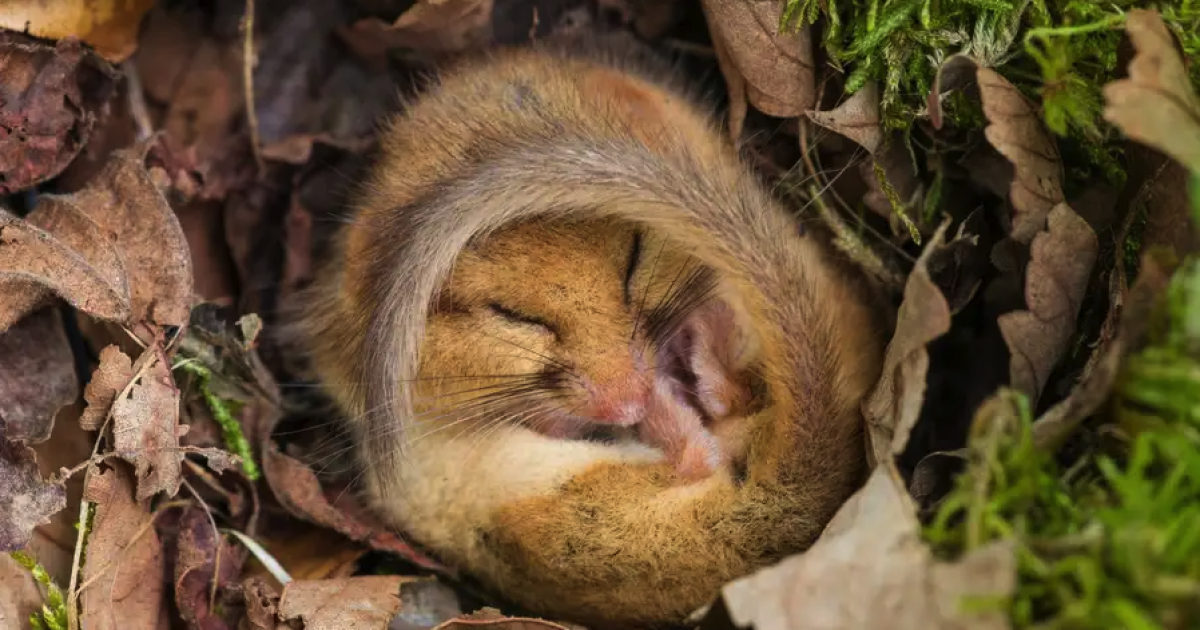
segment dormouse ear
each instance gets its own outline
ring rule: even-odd
[[[703,305],[697,314],[702,325],[710,331],[713,350],[719,354],[722,361],[728,369],[738,372],[745,370],[757,360],[760,349],[760,341],[758,333],[753,324],[740,297],[727,287],[721,287],[712,298]]]

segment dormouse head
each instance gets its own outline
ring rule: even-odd
[[[418,415],[459,420],[473,416],[486,423],[500,417],[558,437],[579,437],[599,427],[627,427],[644,420],[657,380],[670,379],[682,396],[708,396],[708,406],[723,413],[744,402],[748,394],[737,376],[749,363],[750,348],[716,276],[686,252],[629,223],[612,220],[560,221],[525,222],[509,226],[473,243],[460,256],[433,309],[423,346],[417,394]]]

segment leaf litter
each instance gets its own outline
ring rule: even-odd
[[[346,481],[329,472],[328,440],[290,429],[306,421],[320,429],[324,407],[302,387],[294,358],[272,337],[275,304],[312,275],[311,251],[344,202],[345,167],[371,148],[371,125],[394,105],[394,89],[439,59],[571,30],[601,28],[570,3],[457,0],[287,4],[260,0],[250,34],[241,29],[246,4],[224,0],[201,8],[130,2],[96,22],[106,3],[63,3],[53,17],[31,2],[30,34],[0,33],[0,61],[20,97],[0,102],[0,193],[21,192],[0,201],[0,288],[0,356],[18,356],[30,370],[0,372],[0,418],[0,544],[9,552],[25,548],[35,527],[63,509],[79,515],[75,567],[65,590],[74,627],[151,626],[170,620],[204,628],[419,627],[566,628],[566,620],[538,620],[486,608],[470,615],[410,595],[429,579],[369,575],[377,558],[398,558],[406,575],[433,571],[458,589],[457,576],[372,518]],[[869,259],[908,276],[895,285],[897,313],[881,379],[862,409],[870,433],[873,473],[810,550],[724,587],[706,622],[723,613],[738,627],[1011,627],[1013,617],[998,609],[963,607],[964,600],[1010,601],[1024,597],[1019,537],[973,546],[949,557],[925,535],[929,516],[955,497],[954,474],[972,468],[983,429],[1005,430],[1012,392],[964,409],[950,408],[931,385],[944,371],[982,380],[982,371],[945,363],[938,348],[983,320],[1008,342],[1007,384],[1033,398],[1041,412],[1030,439],[1048,452],[1084,448],[1103,427],[1110,400],[1176,266],[1136,253],[1186,230],[1146,229],[1141,243],[1110,248],[1089,220],[1097,211],[1064,203],[1072,175],[1036,104],[987,62],[957,54],[937,67],[918,133],[898,134],[882,119],[879,83],[836,96],[847,77],[819,64],[814,50],[831,27],[825,4],[811,3],[809,26],[781,29],[784,1],[706,0],[700,9],[646,9],[605,0],[592,10],[617,10],[622,24],[721,73],[730,96],[729,125],[736,137],[761,133],[776,119],[808,118],[823,134],[772,133],[766,144],[788,144],[830,198],[822,216]],[[1125,23],[1135,52],[1128,77],[1108,84],[1106,118],[1126,133],[1195,171],[1196,98],[1185,67],[1157,13],[1134,10]],[[91,458],[46,478],[26,444],[49,439],[57,410],[78,401],[79,426],[96,440]],[[70,175],[79,185],[56,188],[57,178],[99,136],[142,139],[132,147],[110,146]],[[1155,204],[1146,226],[1189,225],[1186,203]],[[0,578],[21,585],[22,616],[37,607],[29,577],[3,564]],[[1132,226],[1151,193],[1122,194],[1117,219]],[[927,444],[917,434],[956,434],[951,422],[972,425],[971,443]],[[74,474],[85,477],[84,503],[68,506],[63,483]],[[264,552],[291,577],[279,583],[253,556]],[[1134,183],[1169,197],[1172,179],[1156,176]],[[963,128],[962,96],[980,109],[977,126]],[[1127,288],[1122,270],[1131,246],[1139,275]],[[263,494],[238,459],[262,464]],[[119,91],[112,62],[125,60],[126,82]],[[913,472],[896,468],[900,453],[920,463]],[[81,386],[74,377],[80,362],[91,377]]]

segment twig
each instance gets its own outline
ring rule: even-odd
[[[80,504],[80,519],[67,594],[68,629],[73,630],[79,630],[78,605],[78,593],[77,588],[83,547],[87,533],[86,520],[90,503],[81,497]],[[137,381],[143,378],[154,361],[146,360],[114,400],[119,400],[128,396]],[[89,459],[96,458],[105,432],[112,421],[116,404],[110,407],[100,428]],[[93,468],[88,466],[83,483],[86,490],[89,476]]]
[[[222,538],[210,508],[201,496],[189,482],[182,475],[180,479],[185,488],[189,491],[199,504],[205,513],[211,525],[214,538],[214,565],[213,576],[210,588],[210,598],[208,611],[211,615],[217,597],[218,583],[220,567]]]
[[[258,170],[259,178],[265,174],[265,164],[261,151],[258,120],[256,110],[253,85],[253,71],[255,64],[255,53],[253,40],[255,4],[254,0],[246,0],[245,13],[241,25],[243,32],[243,84],[246,107],[246,111],[252,151]]]
[[[122,70],[127,83],[127,95],[130,112],[137,129],[137,141],[144,141],[152,135],[153,129],[145,99],[144,92],[137,69],[132,60],[127,60],[122,65]]]
[[[162,514],[171,509],[188,506],[192,503],[182,500],[177,500],[162,504],[152,513],[149,521],[140,528],[130,539],[126,544],[121,553],[123,553],[131,548],[133,544],[149,531],[158,515]],[[104,565],[91,577],[79,586],[79,592],[81,593],[89,587],[105,573],[116,565],[119,559],[111,559]]]

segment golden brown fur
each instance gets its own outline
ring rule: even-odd
[[[320,377],[345,411],[360,447],[366,491],[383,517],[444,558],[536,612],[602,626],[627,627],[679,619],[710,599],[723,582],[808,545],[862,479],[865,463],[859,403],[878,373],[884,342],[857,275],[848,273],[819,241],[801,235],[792,220],[766,193],[707,116],[679,93],[645,79],[635,67],[546,51],[511,51],[455,69],[390,125],[383,135],[383,151],[334,256],[302,303],[301,329]],[[413,384],[472,352],[434,341],[450,322],[441,300],[449,279],[460,299],[494,290],[495,278],[472,278],[454,265],[488,235],[517,221],[570,219],[617,222],[662,236],[716,272],[754,341],[751,368],[764,385],[762,410],[740,422],[746,433],[732,448],[745,450],[746,470],[740,479],[727,467],[697,483],[680,486],[671,465],[643,446],[552,439],[516,424],[490,427],[485,439],[459,439],[417,428],[430,400]],[[529,234],[527,240],[545,253],[527,257],[512,278],[529,284],[588,281],[571,261],[570,235]],[[612,362],[594,369],[622,371],[621,354],[594,347],[587,352]],[[530,306],[553,295],[517,290],[505,296]],[[587,255],[604,260],[603,246]]]

